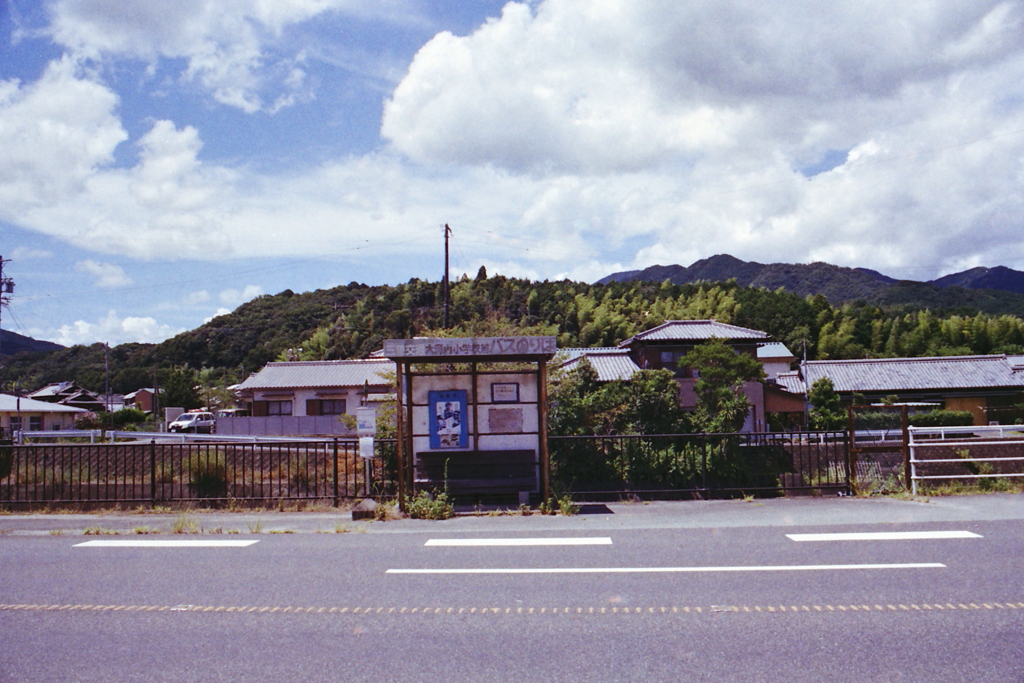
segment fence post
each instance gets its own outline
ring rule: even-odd
[[[709,457],[708,450],[707,437],[706,433],[701,436],[701,466],[702,482],[701,486],[704,494],[706,497],[707,489],[707,462]]]
[[[913,442],[910,442],[909,448],[910,454],[910,482],[912,495],[916,496],[918,490],[916,477],[915,450]]]
[[[847,471],[848,483],[850,490],[853,495],[857,494],[856,466],[857,462],[854,409],[851,404],[848,408],[848,421],[846,437],[847,445]]]
[[[150,489],[151,507],[156,507],[156,457],[155,440],[151,440],[149,449],[150,455]]]
[[[909,488],[907,485],[912,474],[912,466],[911,462],[912,458],[909,442],[909,422],[908,407],[904,404],[901,408],[901,424],[903,445],[904,465],[904,475],[905,489]]]
[[[333,452],[333,471],[334,489],[333,493],[334,497],[334,507],[339,507],[339,479],[338,456],[338,440],[336,436],[333,440],[332,454]]]

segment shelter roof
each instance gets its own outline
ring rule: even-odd
[[[389,358],[406,362],[441,363],[460,362],[490,362],[523,361],[536,362],[550,360],[557,351],[556,337],[552,336],[527,336],[523,337],[496,337],[387,339],[384,343],[384,354]]]

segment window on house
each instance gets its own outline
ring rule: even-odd
[[[29,431],[42,431],[43,425],[41,416],[29,416]]]
[[[292,401],[288,400],[286,401],[267,401],[267,414],[271,416],[287,416],[292,414]]]
[[[16,431],[22,431],[22,420],[20,416],[11,416],[9,419],[9,426],[12,433]]]
[[[320,415],[340,415],[346,412],[346,399],[328,399],[320,401]]]
[[[676,360],[674,352],[670,351],[660,351],[660,362],[663,364],[671,364]]]

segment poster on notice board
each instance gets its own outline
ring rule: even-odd
[[[447,391],[428,391],[428,404],[430,428],[430,449],[455,449],[468,447],[468,431],[466,419],[467,413],[467,392],[463,390],[451,390]]]

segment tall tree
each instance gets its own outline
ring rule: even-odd
[[[815,381],[808,393],[808,400],[811,406],[809,417],[811,429],[825,430],[842,429],[846,420],[846,414],[842,408],[839,396],[835,390],[832,380],[827,377],[822,377]]]
[[[725,433],[738,431],[742,427],[751,405],[742,391],[745,383],[752,381],[763,381],[765,377],[763,366],[756,358],[746,354],[738,353],[722,339],[713,339],[697,346],[679,360],[679,365],[696,371],[698,379],[694,386],[697,397],[697,407],[691,415],[691,422],[697,430],[707,433]]]
[[[199,382],[196,372],[189,365],[186,364],[173,368],[164,379],[162,401],[164,405],[172,407],[180,407],[186,410],[202,407],[202,402],[200,398],[198,387]]]

